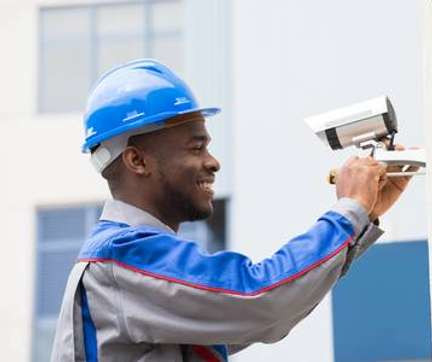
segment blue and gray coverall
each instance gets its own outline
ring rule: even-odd
[[[256,342],[273,343],[285,337],[295,325],[309,314],[347,269],[350,263],[383,233],[378,227],[370,223],[362,207],[353,200],[344,198],[340,200],[305,233],[287,242],[271,257],[257,263],[238,253],[227,251],[209,254],[199,249],[196,243],[181,238],[168,227],[145,211],[117,200],[107,200],[100,220],[83,246],[68,281],[58,322],[52,355],[52,362],[93,361],[109,362],[192,361],[227,361],[228,356]]]

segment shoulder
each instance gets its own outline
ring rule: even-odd
[[[176,235],[171,234],[160,229],[153,227],[144,225],[136,227],[133,227],[126,224],[110,221],[100,221],[93,229],[90,235],[84,243],[80,251],[78,259],[85,260],[112,257],[113,249],[125,249],[135,248],[139,245],[148,240],[158,241],[156,240],[171,241],[177,239]]]

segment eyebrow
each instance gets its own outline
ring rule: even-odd
[[[200,141],[210,143],[211,139],[210,135],[202,134],[200,135],[196,135],[192,136],[189,142]]]

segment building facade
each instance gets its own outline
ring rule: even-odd
[[[211,149],[223,164],[216,185],[218,214],[211,222],[185,225],[181,232],[198,239],[212,251],[224,247],[244,253],[256,261],[271,255],[283,242],[307,229],[335,200],[334,190],[324,182],[327,171],[356,151],[350,150],[334,153],[325,148],[303,122],[304,117],[383,94],[391,98],[399,118],[399,142],[409,145],[422,145],[426,142],[423,129],[422,1],[318,1],[248,0],[81,0],[3,0],[0,4],[0,37],[3,48],[0,71],[0,128],[4,136],[0,146],[5,167],[0,183],[4,192],[0,212],[4,227],[5,257],[0,265],[4,295],[0,300],[2,360],[22,362],[47,360],[65,278],[83,239],[98,216],[103,200],[109,197],[107,187],[80,151],[83,136],[82,119],[86,94],[99,75],[114,65],[138,57],[159,58],[174,68],[187,80],[203,105],[220,105],[224,112],[207,123],[213,139]],[[277,344],[252,346],[232,359],[236,361],[284,361],[317,362],[431,360],[425,179],[415,179],[399,203],[381,222],[386,234],[308,318],[297,326],[287,338]]]

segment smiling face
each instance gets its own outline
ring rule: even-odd
[[[141,136],[145,144],[144,148],[152,155],[153,165],[151,173],[146,181],[147,187],[151,187],[151,202],[157,216],[166,223],[171,224],[202,219],[209,217],[213,210],[212,202],[214,194],[212,187],[215,179],[215,174],[220,168],[219,162],[209,153],[208,148],[210,137],[206,129],[204,118],[199,114],[194,114],[193,119],[170,128],[159,131],[149,139],[148,135]]]

